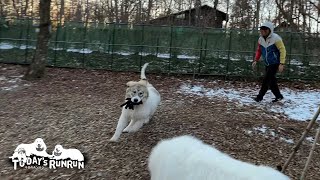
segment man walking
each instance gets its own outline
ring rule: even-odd
[[[260,33],[261,35],[258,40],[258,46],[256,52],[255,59],[252,64],[253,69],[256,69],[256,64],[259,60],[262,54],[262,57],[266,66],[266,70],[262,84],[261,88],[258,95],[253,99],[257,102],[262,101],[264,96],[268,90],[270,88],[275,97],[275,99],[271,102],[276,102],[284,98],[282,94],[281,94],[277,84],[276,74],[278,70],[280,73],[283,71],[286,55],[286,50],[283,42],[281,37],[277,34],[273,32],[274,28],[273,24],[270,22],[264,22],[260,28]]]

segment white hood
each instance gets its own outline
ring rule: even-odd
[[[271,34],[272,34],[274,30],[274,26],[272,22],[265,22],[259,27],[264,27],[262,26],[268,27],[271,31],[270,35]]]

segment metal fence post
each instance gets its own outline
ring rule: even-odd
[[[108,54],[110,55],[111,46],[112,40],[112,29],[110,28],[110,24],[108,24],[109,40],[108,38]],[[112,54],[111,55],[112,57]]]
[[[156,47],[156,56],[158,56],[159,50],[159,36],[157,36]]]
[[[115,36],[115,31],[116,23],[113,24],[112,37],[111,52],[111,71],[113,68],[113,60],[114,56],[113,58],[114,50]]]
[[[19,40],[18,38],[19,45],[19,49],[21,47],[21,43],[23,34],[23,26],[22,19],[18,19],[17,23],[18,21],[20,24],[20,29],[21,27],[20,31]]]
[[[203,44],[203,36],[205,35],[204,28],[203,26],[202,28],[202,32],[200,38],[200,51],[198,65],[198,72],[196,73],[200,74],[201,68],[201,64],[202,56],[203,46],[202,48]],[[194,71],[194,75],[195,77],[195,73]]]
[[[168,70],[170,74],[171,71],[171,67],[172,53],[172,49],[173,35],[173,28],[171,24],[170,29],[170,37],[169,52],[170,57],[169,60],[169,69]]]
[[[54,53],[53,66],[56,66],[56,62],[57,54],[56,56],[57,50],[57,45],[58,37],[60,30],[59,32],[60,28],[60,23],[62,22],[59,22],[57,27],[55,41],[54,49]]]
[[[28,22],[27,26],[27,30],[26,39],[25,38],[26,42],[25,57],[25,63],[27,63],[28,53],[29,35],[30,37],[29,31],[30,27],[29,18],[27,18],[27,24]]]
[[[208,44],[208,36],[206,32],[205,41],[204,53],[204,57],[203,61],[207,60],[206,59]],[[199,76],[201,73],[201,69],[202,63],[203,62],[199,63]]]
[[[85,68],[85,50],[84,52],[86,45],[86,41],[87,33],[87,29],[88,21],[86,20],[85,24],[84,33],[83,42],[83,46],[82,51],[83,49],[82,58],[82,67]]]
[[[290,44],[289,42],[290,46],[289,51],[288,69],[287,67],[288,71],[287,70],[288,73],[288,78],[290,78],[290,69],[292,54],[292,38],[293,40],[292,36],[292,32],[290,32]]]
[[[63,40],[64,41],[63,44],[63,50],[67,49],[66,48],[66,46],[67,42],[66,44],[67,32],[67,28],[65,20],[64,22],[64,27]]]
[[[226,69],[227,71],[226,76],[230,75],[229,74],[229,67],[230,59],[231,45],[232,34],[232,30],[230,30],[229,37],[228,51],[227,58],[228,58],[227,61],[227,65]]]
[[[253,54],[252,61],[255,61],[255,53],[257,46],[257,40],[253,39],[253,51],[252,56]],[[252,70],[252,67],[251,70],[253,72],[252,75],[254,75],[254,73],[258,73],[260,71],[257,71],[258,67],[257,69],[257,65],[256,67],[256,71]]]
[[[144,44],[144,26],[145,26],[143,23],[142,28],[141,43],[140,53],[141,53],[140,57],[139,66],[139,71],[142,65],[143,52]]]

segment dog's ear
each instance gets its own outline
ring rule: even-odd
[[[130,81],[125,84],[129,87],[133,86],[137,84],[138,83],[134,81]]]
[[[45,143],[43,143],[44,152],[45,151],[47,150],[47,147]]]
[[[131,87],[128,87],[126,90],[125,98],[131,98]]]

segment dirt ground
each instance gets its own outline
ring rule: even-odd
[[[129,134],[122,134],[118,143],[112,143],[108,141],[113,135],[121,110],[120,106],[124,101],[125,83],[130,80],[138,80],[140,74],[92,70],[47,68],[47,75],[44,79],[33,81],[20,80],[26,68],[16,65],[10,65],[0,64],[0,119],[1,123],[0,136],[0,155],[1,179],[70,179],[145,180],[150,179],[147,167],[147,158],[152,148],[162,139],[187,134],[194,135],[209,144],[213,144],[220,150],[238,159],[256,164],[262,164],[274,167],[285,162],[289,155],[294,144],[290,144],[275,137],[267,137],[255,132],[246,134],[248,130],[265,125],[276,130],[278,134],[293,139],[296,143],[309,123],[290,120],[282,114],[275,114],[253,106],[241,106],[221,98],[209,98],[199,96],[182,94],[179,89],[183,82],[207,84],[209,87],[212,80],[194,80],[188,77],[175,77],[164,75],[147,74],[149,81],[160,91],[162,98],[161,105],[150,123],[146,125],[138,132]],[[50,155],[56,144],[60,144],[67,148],[77,148],[86,156],[85,168],[80,170],[63,168],[51,169],[22,169],[14,170],[9,158],[17,146],[22,143],[31,143],[38,137],[43,138],[47,146],[47,151]],[[286,174],[295,179],[299,178],[312,144],[305,141],[301,148],[289,166]],[[318,145],[308,170],[307,179],[314,180],[320,179],[320,149]],[[240,82],[230,81],[226,82],[221,80],[216,86],[225,87],[231,85],[241,86],[248,85],[256,86],[254,82]],[[302,87],[296,84],[283,84],[294,87]],[[315,127],[310,135],[315,135]]]

